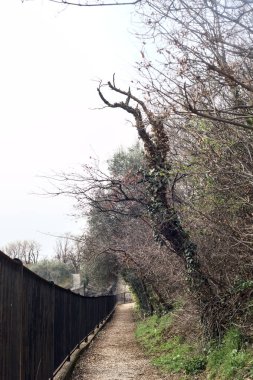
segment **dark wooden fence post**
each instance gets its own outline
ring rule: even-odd
[[[1,307],[0,320],[0,379],[9,380],[18,379],[16,380],[21,380],[22,360],[21,352],[22,350],[22,274],[23,268],[22,263],[13,260],[0,251],[0,303]]]
[[[17,317],[17,326],[18,330],[17,335],[17,341],[14,342],[14,345],[16,342],[18,347],[19,345],[19,380],[23,380],[22,375],[22,365],[23,345],[23,315],[22,311],[23,299],[23,264],[21,260],[17,258],[14,259],[14,260],[20,268],[20,272],[18,280],[19,284],[18,285],[18,298],[16,299],[17,305],[18,314]]]

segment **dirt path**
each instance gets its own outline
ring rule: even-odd
[[[90,347],[79,360],[70,380],[127,380],[131,379],[154,380],[160,380],[165,379],[169,380],[169,377],[159,375],[144,356],[137,344],[134,337],[134,325],[132,309],[132,304],[128,304],[118,306],[113,318],[99,334]]]

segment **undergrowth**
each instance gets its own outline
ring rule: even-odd
[[[238,329],[234,328],[229,329],[220,344],[209,343],[209,347],[202,348],[197,342],[191,342],[187,337],[178,335],[170,336],[169,333],[173,325],[175,312],[160,316],[154,315],[138,322],[136,332],[136,338],[152,361],[153,364],[163,371],[181,375],[180,379],[197,379],[196,374],[200,374],[200,379],[217,380],[249,380],[253,379],[253,363],[252,348],[246,347],[243,338]]]
[[[136,338],[144,348],[147,354],[152,355],[152,361],[154,365],[167,372],[177,373],[181,372],[187,374],[193,374],[197,373],[205,368],[206,364],[205,356],[198,353],[198,349],[195,345],[191,345],[185,341],[184,337],[180,336],[175,336],[168,339],[164,337],[173,322],[173,314],[171,313],[160,317],[155,315],[144,320],[138,323],[136,331]]]
[[[253,363],[252,352],[248,349],[245,348],[244,341],[238,329],[230,328],[225,335],[221,344],[219,345],[213,345],[208,354],[208,362],[207,366],[208,374],[208,379],[235,380],[252,379],[253,373]]]

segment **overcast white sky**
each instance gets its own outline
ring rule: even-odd
[[[72,213],[72,200],[64,198],[48,198],[31,195],[41,187],[46,187],[46,183],[37,175],[50,174],[52,170],[58,171],[78,168],[81,163],[88,162],[90,156],[104,160],[110,157],[119,146],[129,146],[136,140],[135,130],[125,120],[127,116],[123,113],[112,110],[92,111],[91,108],[100,106],[94,79],[110,80],[113,73],[116,73],[121,85],[127,87],[136,74],[133,65],[140,58],[138,42],[132,34],[131,7],[118,7],[92,8],[68,7],[63,11],[62,7],[51,3],[46,0],[42,1],[1,0],[0,5],[0,110],[0,137],[1,141],[0,154],[1,165],[0,204],[1,213],[0,226],[0,248],[14,240],[33,239],[41,243],[43,255],[51,256],[56,239],[42,234],[62,235],[66,232],[76,233],[80,231],[81,222],[68,215]]]

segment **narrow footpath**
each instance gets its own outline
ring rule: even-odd
[[[151,366],[141,350],[135,340],[134,333],[135,326],[133,318],[133,304],[126,304],[118,306],[112,319],[98,335],[87,350],[80,358],[76,366],[72,375],[71,380],[125,380],[133,379],[152,380],[160,380],[164,379],[169,380],[169,377],[157,373],[155,369]]]

